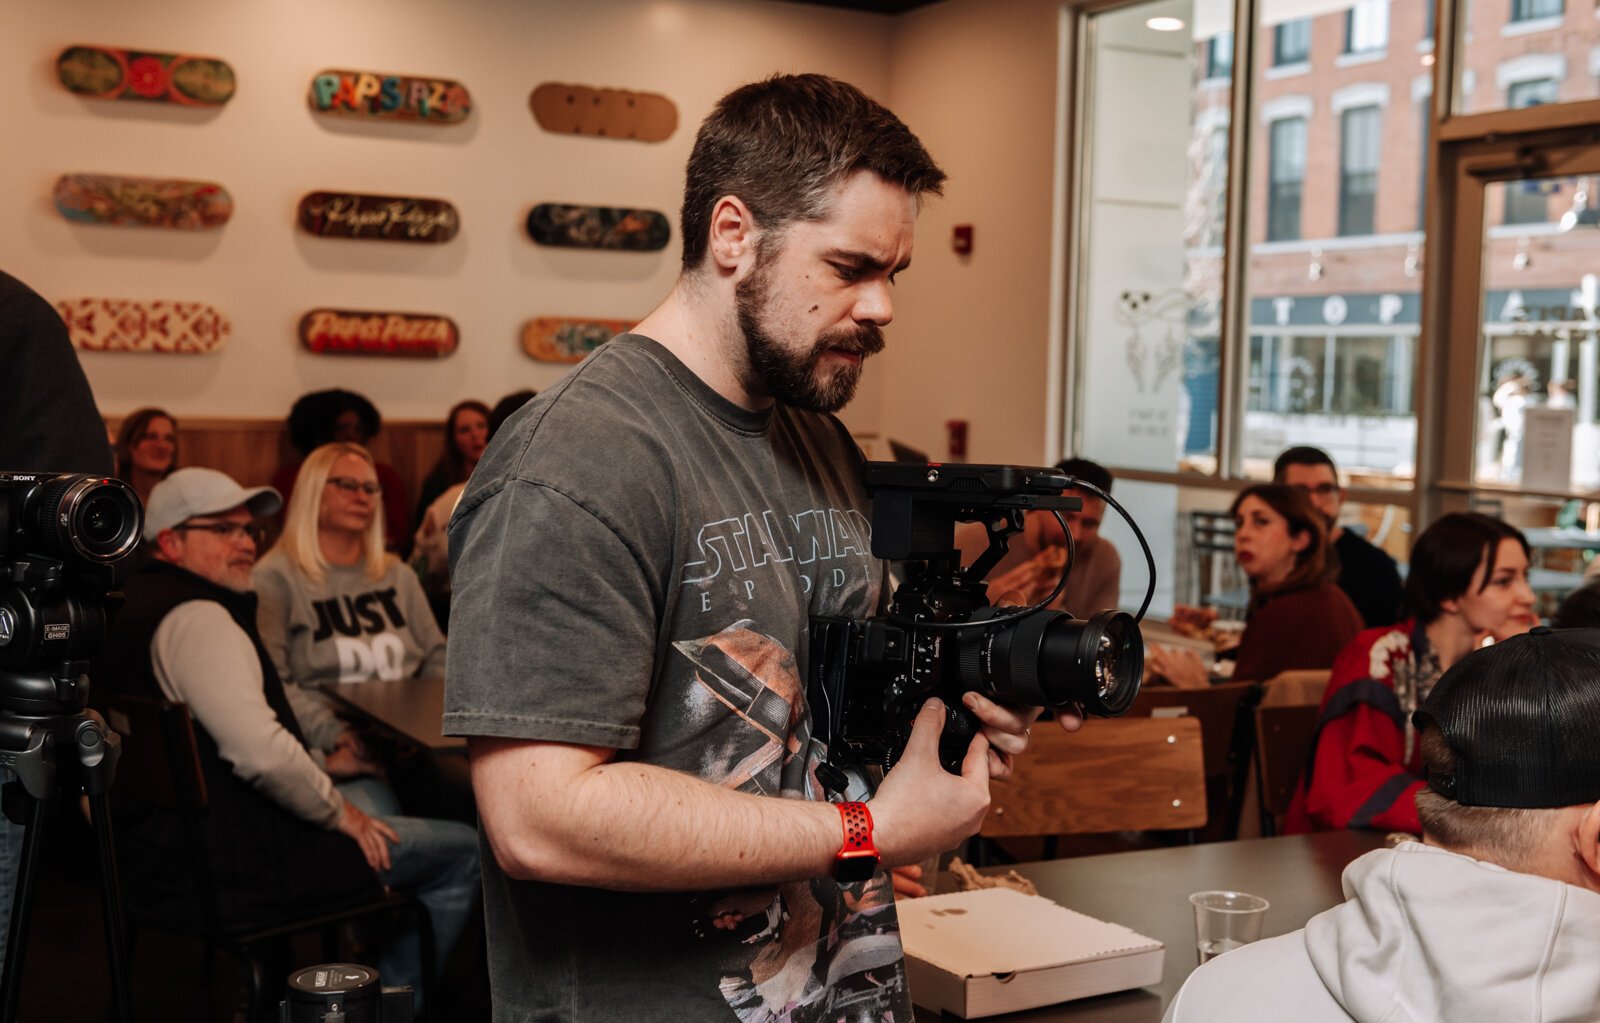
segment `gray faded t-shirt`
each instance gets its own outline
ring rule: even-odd
[[[561,741],[618,748],[618,756],[684,771],[718,785],[777,797],[822,799],[814,768],[825,752],[812,740],[803,673],[808,615],[867,615],[877,607],[883,568],[870,554],[870,527],[857,477],[859,454],[836,420],[783,407],[752,414],[717,395],[658,343],[635,334],[615,339],[508,420],[477,467],[450,525],[454,601],[444,723],[448,733]],[[496,1020],[732,1020],[789,1023],[911,1020],[892,894],[886,875],[843,889],[828,878],[733,891],[641,894],[516,881],[505,877],[486,848],[483,873]],[[730,916],[740,922],[730,930],[712,924]]]

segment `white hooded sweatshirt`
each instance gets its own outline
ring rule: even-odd
[[[1600,1020],[1600,894],[1547,878],[1512,871],[1431,846],[1412,842],[1368,853],[1349,865],[1343,875],[1344,903],[1311,919],[1303,930],[1255,943],[1218,957],[1192,974],[1168,1009],[1164,1023],[1287,1021],[1298,1023],[1423,1023],[1547,1023]]]

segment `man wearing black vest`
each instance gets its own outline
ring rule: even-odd
[[[144,537],[152,556],[124,589],[126,598],[92,674],[98,689],[186,703],[195,721],[201,768],[210,799],[202,839],[225,922],[336,905],[377,894],[383,885],[414,892],[430,911],[440,963],[462,930],[479,890],[476,831],[460,823],[395,816],[371,817],[339,792],[333,779],[371,772],[347,747],[314,758],[258,633],[250,573],[256,557],[256,518],[277,512],[282,498],[270,487],[245,488],[217,470],[186,467],[155,486],[146,509]],[[162,915],[199,918],[201,911],[190,879],[172,866],[183,861],[184,831],[175,813],[122,797],[113,801],[126,898],[130,904]],[[417,983],[421,969],[414,935],[390,943],[379,968],[388,983]]]

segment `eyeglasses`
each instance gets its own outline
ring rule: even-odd
[[[1339,491],[1338,483],[1324,482],[1314,485],[1295,485],[1295,489],[1319,497],[1325,497],[1333,495]]]
[[[172,527],[174,531],[186,532],[191,531],[199,531],[211,533],[229,542],[237,541],[240,537],[247,537],[259,545],[263,535],[263,529],[255,523],[219,522],[209,522],[207,523],[185,523]]]
[[[371,481],[363,481],[348,477],[329,477],[328,483],[349,494],[365,493],[370,496],[376,496],[382,492],[382,488],[379,483]]]

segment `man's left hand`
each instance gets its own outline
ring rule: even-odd
[[[963,698],[963,704],[983,725],[982,732],[990,742],[989,759],[989,771],[991,779],[1005,779],[1012,774],[1010,759],[1026,751],[1031,736],[1031,726],[1042,712],[1042,708],[1034,707],[1017,709],[1005,707],[975,692],[967,692]],[[1058,711],[1055,719],[1066,732],[1076,731],[1081,725],[1081,719],[1077,714],[1065,711]]]

